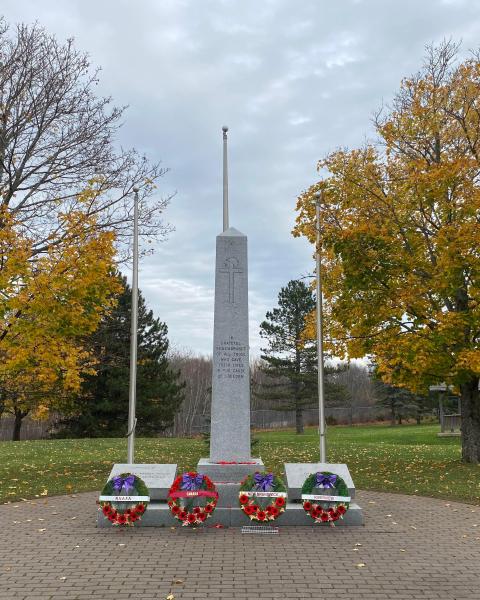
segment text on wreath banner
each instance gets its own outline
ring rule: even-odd
[[[285,492],[251,491],[240,491],[239,496],[243,495],[249,497],[287,497],[287,493]]]
[[[196,497],[200,496],[205,497],[211,497],[218,498],[218,492],[211,490],[192,490],[186,491],[176,491],[170,492],[169,497],[174,498],[179,498]]]
[[[150,502],[150,496],[138,496],[118,495],[116,496],[102,495],[99,497],[99,501],[112,502]]]
[[[326,495],[318,495],[306,494],[302,494],[301,499],[304,500],[316,500],[321,501],[344,502],[351,502],[351,497],[340,496]]]

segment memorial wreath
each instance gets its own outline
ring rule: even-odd
[[[177,519],[181,521],[183,526],[193,526],[201,524],[211,516],[217,504],[218,498],[218,494],[213,483],[208,476],[192,471],[183,474],[176,478],[169,491],[168,498],[168,505],[173,516]],[[195,503],[197,498],[203,498],[206,502],[203,506]]]
[[[105,517],[114,525],[133,526],[135,522],[139,521],[144,513],[150,500],[149,491],[143,480],[134,474],[128,473],[124,473],[110,479],[104,487],[99,498],[100,507]]]
[[[339,476],[330,472],[317,472],[308,476],[302,487],[302,500],[304,510],[313,518],[316,523],[328,523],[333,526],[335,521],[342,519],[349,507],[350,499],[347,486],[344,480]],[[324,494],[314,493],[314,490],[319,488],[335,492],[335,494]]]
[[[239,494],[239,504],[244,513],[253,521],[265,522],[277,519],[285,510],[287,502],[287,497],[286,488],[282,480],[272,473],[257,473],[247,476],[241,483]]]

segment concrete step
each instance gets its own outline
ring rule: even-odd
[[[135,524],[135,527],[164,527],[181,526],[180,522],[172,516],[166,503],[152,502],[148,507],[140,522]],[[239,527],[252,524],[261,524],[249,519],[240,508],[233,508],[217,507],[211,517],[205,521],[205,526],[209,527],[219,524],[225,527]],[[298,526],[329,527],[329,524],[315,524],[312,519],[303,509],[302,503],[288,503],[286,510],[276,521],[267,524],[280,527],[287,526]],[[362,509],[353,502],[343,519],[336,522],[336,526],[360,526],[364,525]],[[97,514],[97,526],[102,528],[113,526],[104,516],[100,509]]]

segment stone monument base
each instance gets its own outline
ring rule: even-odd
[[[352,500],[343,520],[336,521],[335,526],[360,526],[364,524],[362,508],[354,502],[355,488],[347,466],[343,464],[313,463],[285,463],[285,470],[288,493],[288,503],[285,511],[276,521],[264,524],[272,527],[295,526],[308,526],[320,529],[328,525],[317,525],[303,509],[301,501],[301,488],[308,475],[320,471],[327,471],[338,474],[346,483]],[[197,470],[209,476],[215,484],[219,495],[218,504],[213,514],[205,523],[206,528],[221,525],[225,527],[241,527],[245,525],[259,525],[249,519],[240,508],[238,502],[240,483],[244,477],[257,471],[265,471],[265,467],[261,459],[253,459],[247,463],[216,463],[207,459],[200,459]],[[134,465],[118,464],[113,467],[109,478],[124,472],[132,472],[141,477],[149,488],[151,501],[141,521],[134,526],[153,527],[181,527],[179,521],[172,516],[167,504],[168,491],[176,476],[177,465]],[[97,527],[111,527],[112,525],[99,509],[97,516]]]

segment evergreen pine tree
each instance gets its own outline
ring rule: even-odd
[[[260,324],[260,334],[268,343],[268,348],[262,348],[262,362],[260,369],[268,376],[270,383],[261,385],[263,389],[256,392],[257,396],[274,400],[278,410],[295,410],[296,432],[300,434],[304,431],[303,413],[304,409],[313,405],[318,401],[317,376],[317,341],[304,338],[305,318],[315,309],[315,298],[310,288],[302,280],[291,280],[278,294],[278,307],[266,313],[266,320]],[[326,380],[325,385],[326,400],[337,405],[339,396],[347,392],[340,384]],[[332,367],[325,367],[325,373],[331,373],[337,370]]]
[[[124,276],[116,275],[120,278],[123,290],[114,309],[102,322],[90,340],[98,361],[95,374],[86,377],[79,396],[75,413],[62,421],[60,434],[76,437],[98,437],[125,436],[127,432],[129,389],[129,374],[132,292]],[[153,316],[153,312],[147,309],[144,298],[139,290],[138,301],[138,348],[136,414],[137,419],[136,434],[147,435],[158,433],[172,425],[174,416],[182,401],[184,384],[179,383],[179,373],[170,369],[167,358],[168,342],[166,324]]]

